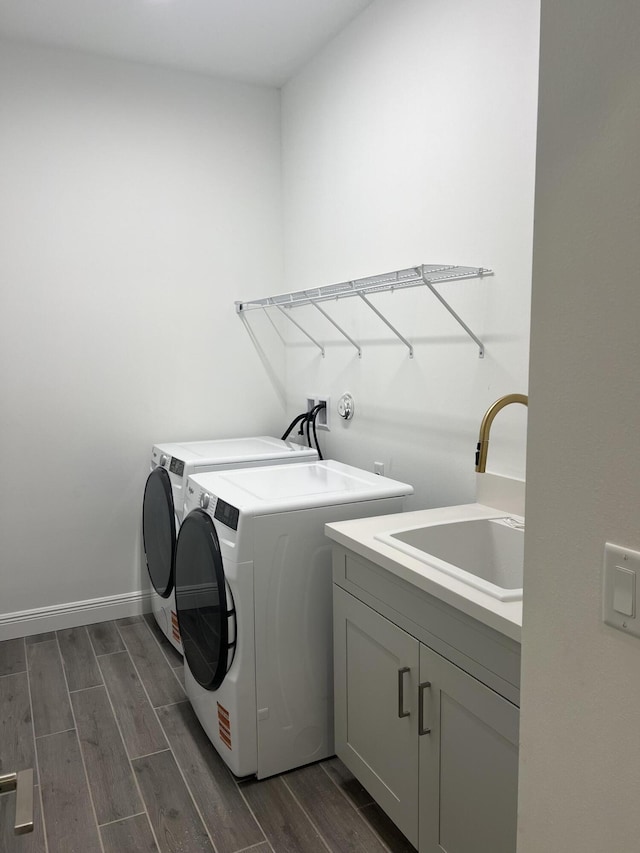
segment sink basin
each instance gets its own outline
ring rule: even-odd
[[[440,524],[413,527],[377,534],[376,539],[474,588],[482,591],[501,601],[515,601],[522,599],[524,532],[524,523],[517,519],[501,517],[457,521]]]

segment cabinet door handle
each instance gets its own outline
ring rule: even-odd
[[[431,682],[426,681],[419,684],[418,691],[418,712],[419,728],[418,732],[419,736],[431,733],[431,728],[423,726],[424,714],[424,693],[426,689],[431,687]]]
[[[7,774],[0,775],[0,793],[16,789],[15,821],[14,832],[19,835],[34,831],[33,812],[33,770],[29,769]]]
[[[410,712],[404,710],[404,675],[410,671],[410,667],[403,667],[398,670],[398,717],[401,718],[410,716]]]

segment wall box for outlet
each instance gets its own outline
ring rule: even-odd
[[[618,546],[611,543],[605,543],[604,556],[603,605],[603,622],[622,631],[640,637],[640,552]]]
[[[306,411],[309,412],[317,405],[321,403],[325,403],[325,408],[319,411],[316,421],[316,428],[328,431],[330,430],[330,397],[323,395],[316,395],[306,394]]]

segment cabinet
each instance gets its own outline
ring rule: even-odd
[[[350,591],[334,582],[335,751],[393,821],[421,853],[516,853],[516,835],[519,709],[516,705],[421,640],[420,624],[402,617],[402,587],[393,583],[378,606],[370,590],[380,591],[385,571],[336,548],[334,555],[334,577]],[[486,649],[479,655],[467,649],[481,659],[479,674],[487,662]],[[441,616],[450,616],[435,605]],[[367,584],[367,569],[372,583]],[[395,585],[400,595],[392,594]]]

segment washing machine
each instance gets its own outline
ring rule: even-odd
[[[184,516],[176,548],[176,597],[178,620],[184,648],[186,692],[207,735],[234,774],[263,778],[333,755],[332,576],[331,543],[323,534],[326,522],[400,512],[412,486],[333,461],[317,461],[291,466],[278,466],[189,476]]]
[[[279,465],[318,459],[318,454],[314,449],[268,436],[251,437],[155,445],[152,450],[151,471],[146,483],[143,502],[143,543],[151,585],[152,609],[159,627],[178,652],[183,653],[176,613],[174,587],[174,566],[177,532],[182,521],[185,487],[189,475],[200,472],[260,465]]]

